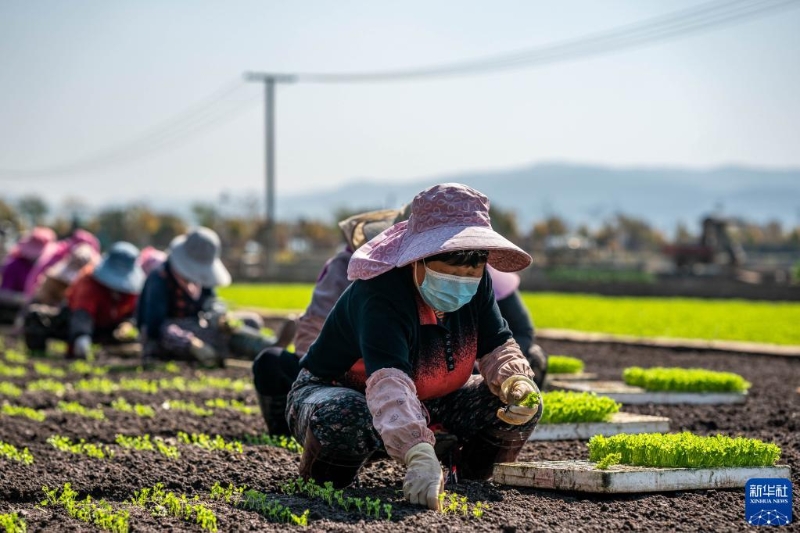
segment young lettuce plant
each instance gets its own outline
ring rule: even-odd
[[[752,385],[741,376],[733,373],[712,371],[696,368],[677,368],[655,367],[646,369],[639,367],[630,367],[623,370],[623,380],[629,385],[641,387],[649,391],[698,392],[744,392]]]
[[[129,529],[129,512],[125,510],[115,511],[112,506],[103,500],[95,501],[89,496],[82,500],[77,500],[77,492],[72,489],[70,483],[65,483],[60,495],[58,494],[59,488],[50,489],[46,486],[41,487],[47,498],[39,505],[46,506],[59,506],[64,508],[71,517],[94,525],[101,529],[115,533],[127,533]]]
[[[542,394],[543,402],[546,407],[538,423],[542,424],[583,423],[596,422],[607,422],[613,414],[619,411],[621,404],[610,398],[586,392],[551,391]]]
[[[561,355],[549,355],[547,362],[547,372],[550,374],[577,374],[582,372],[584,368],[584,362],[577,358]]]
[[[45,421],[46,416],[43,411],[26,407],[13,405],[4,402],[0,410],[4,415],[13,416],[20,416],[39,422]]]
[[[780,458],[781,450],[777,445],[750,438],[737,437],[733,438],[721,435],[711,436],[698,436],[688,432],[674,434],[622,434],[609,437],[598,435],[591,438],[588,444],[590,461],[603,462],[610,454],[618,455],[618,463],[623,464],[652,467],[706,468],[721,467],[752,467],[773,466]]]
[[[0,456],[12,461],[19,462],[28,465],[33,464],[34,459],[27,447],[23,448],[20,452],[14,445],[1,441],[0,442]]]
[[[25,520],[19,517],[17,513],[13,512],[14,513],[4,513],[0,514],[0,527],[7,533],[26,533],[27,527]]]

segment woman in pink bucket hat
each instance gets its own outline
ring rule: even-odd
[[[289,394],[286,416],[290,430],[305,448],[300,463],[300,475],[343,488],[353,482],[363,464],[384,451],[408,468],[402,490],[410,502],[437,510],[444,483],[440,459],[447,459],[434,434],[434,428],[458,439],[448,451],[461,477],[480,481],[490,478],[495,463],[514,460],[539,421],[540,403],[528,408],[518,404],[531,393],[538,393],[532,370],[500,314],[486,267],[487,263],[502,272],[520,271],[531,263],[530,256],[491,228],[487,196],[463,184],[440,184],[424,190],[412,200],[409,220],[392,225],[355,252],[349,264],[348,277],[355,282],[339,298],[328,316],[319,335],[299,364],[302,369]],[[481,374],[471,374],[476,360]]]

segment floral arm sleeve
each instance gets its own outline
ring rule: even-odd
[[[388,454],[399,462],[403,462],[407,451],[415,445],[424,442],[433,445],[435,440],[432,432],[427,426],[427,421],[421,404],[417,397],[415,385],[409,376],[402,371],[394,368],[382,368],[371,375],[367,380],[366,397],[368,407],[373,417],[373,424],[381,437]]]

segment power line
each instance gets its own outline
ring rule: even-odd
[[[644,21],[619,27],[612,30],[546,46],[456,63],[420,68],[378,72],[273,74],[290,78],[297,83],[344,83],[401,81],[454,76],[474,75],[501,70],[527,68],[540,65],[598,55],[695,33],[738,21],[747,20],[772,11],[800,5],[797,0],[723,0],[702,5]]]
[[[720,0],[584,37],[540,47],[473,60],[428,67],[380,72],[328,73],[249,73],[247,79],[268,78],[277,83],[288,82],[315,83],[351,83],[409,81],[423,79],[475,75],[504,70],[527,68],[603,54],[675,38],[800,5],[799,0]],[[181,143],[212,127],[231,120],[259,100],[258,95],[234,103],[231,98],[246,85],[240,80],[223,86],[208,97],[171,118],[148,129],[134,139],[72,163],[50,168],[25,170],[0,169],[0,178],[39,178],[86,172],[139,159]]]

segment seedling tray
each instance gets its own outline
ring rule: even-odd
[[[644,404],[730,404],[745,403],[747,393],[729,392],[685,392],[647,391],[643,388],[630,386],[621,381],[588,381],[584,382],[552,381],[551,387],[558,389],[581,392],[590,392],[609,397],[623,404],[633,405]]]
[[[494,481],[501,484],[542,489],[595,493],[638,493],[695,490],[744,488],[747,481],[752,478],[790,478],[791,470],[786,464],[772,467],[686,468],[658,468],[623,465],[614,465],[605,470],[596,469],[595,464],[587,461],[536,461],[520,463],[501,463],[494,466]]]
[[[632,413],[619,412],[613,414],[609,422],[566,423],[550,424],[539,424],[529,438],[530,441],[558,440],[587,440],[595,435],[610,436],[623,433],[664,433],[670,431],[669,418],[657,416],[643,415]]]

